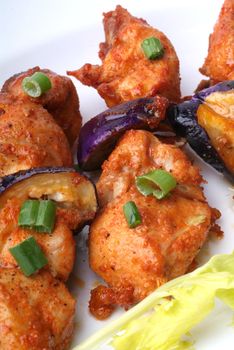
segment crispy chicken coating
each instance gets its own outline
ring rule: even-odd
[[[82,120],[79,110],[79,99],[74,85],[71,80],[67,77],[59,75],[47,69],[40,69],[40,67],[35,67],[26,71],[13,76],[6,81],[2,88],[2,92],[7,92],[13,95],[13,96],[21,98],[26,104],[29,101],[42,105],[53,117],[63,130],[66,135],[71,146],[72,146],[80,131]],[[33,98],[24,93],[22,86],[22,81],[26,76],[30,76],[38,71],[42,72],[48,76],[52,84],[52,88],[42,95],[41,97]]]
[[[102,66],[86,64],[78,70],[67,73],[74,76],[84,84],[96,88],[98,92],[105,100],[106,104],[110,107],[126,101],[142,97],[149,97],[161,94],[171,100],[177,102],[180,98],[179,62],[173,46],[166,36],[161,32],[148,25],[145,20],[134,17],[126,10],[118,5],[115,10],[104,14],[104,26],[106,42],[100,44],[99,56],[102,61]],[[160,39],[165,51],[162,58],[154,60],[149,60],[145,55],[141,47],[142,40],[150,37],[155,37]]]
[[[67,225],[65,221],[60,215],[60,212],[57,210],[55,227],[52,234],[43,234],[30,229],[24,229],[18,226],[18,220],[21,204],[21,202],[16,198],[9,200],[0,212],[0,266],[6,268],[11,268],[18,267],[18,265],[14,258],[9,251],[10,248],[18,244],[33,235],[38,244],[39,244],[48,260],[48,265],[47,269],[51,270],[52,275],[65,281],[69,276],[73,267],[75,259],[75,243],[72,232]]]
[[[158,168],[162,168],[171,173],[177,180],[180,184],[179,189],[184,195],[200,200],[204,200],[204,196],[202,190],[198,185],[202,182],[202,178],[197,167],[191,165],[191,163],[184,153],[179,149],[172,145],[162,143],[155,137],[151,133],[142,131],[132,131],[125,132],[125,134],[116,148],[102,166],[102,173],[97,184],[97,190],[100,206],[104,206],[115,198],[127,192],[135,182],[135,177],[143,174]]]
[[[209,38],[209,45],[208,54],[202,67],[200,70],[201,73],[209,77],[212,81],[216,82],[234,79],[234,0],[225,0],[220,13],[219,18],[216,24],[212,33]]]
[[[38,167],[47,166],[70,166],[72,163],[72,157],[68,142],[62,130],[55,122],[50,114],[40,105],[27,100],[18,99],[8,94],[1,93],[0,98],[0,176],[4,176],[21,170]]]
[[[22,201],[15,193],[15,198],[11,198],[2,203],[0,214],[0,348],[4,350],[18,349],[23,350],[37,350],[48,349],[63,350],[67,349],[71,339],[74,327],[75,301],[60,280],[66,281],[73,267],[75,256],[75,243],[71,230],[78,227],[83,223],[85,215],[89,217],[89,213],[82,213],[81,208],[66,207],[66,203],[59,203],[56,212],[56,218],[55,227],[52,234],[43,234],[30,229],[24,229],[18,226],[18,218]],[[66,122],[59,115],[66,117],[66,111],[71,117],[75,101],[75,96],[73,103],[72,91],[69,87],[69,83],[65,84],[62,78],[49,71],[54,91],[49,96],[42,98],[40,102],[22,95],[20,77],[14,77],[6,83],[3,90],[11,90],[12,94],[0,92],[0,176],[14,173],[20,170],[46,166],[72,166],[72,156],[66,136],[59,125]],[[33,276],[25,277],[19,270],[18,265],[8,250],[30,236],[34,236],[44,252],[48,260],[48,266]],[[32,182],[31,194],[37,195],[38,189]],[[54,117],[59,119],[58,125],[45,107],[50,111]],[[82,176],[75,180],[82,181]]]
[[[0,268],[0,346],[1,350],[10,350],[14,349],[21,350],[63,350],[68,349],[71,339],[74,327],[73,323],[75,311],[75,301],[66,288],[59,280],[55,279],[47,271],[42,271],[38,274],[30,278],[26,277],[17,269],[4,269]]]
[[[159,201],[151,196],[144,198],[133,186],[129,191],[109,204],[96,219],[91,227],[90,238],[90,267],[112,287],[126,289],[129,285],[133,287],[133,298],[132,303],[140,301],[156,288],[168,280],[185,273],[205,241],[211,224],[211,210],[206,203],[187,198],[174,194],[169,198]],[[135,202],[142,219],[142,224],[134,229],[129,228],[123,213],[123,205],[129,201]]]
[[[103,165],[103,173],[97,185],[98,194],[103,207],[99,214],[91,225],[89,241],[89,256],[91,268],[106,281],[112,290],[111,297],[112,303],[126,307],[141,300],[163,283],[186,272],[207,238],[208,233],[217,214],[209,206],[206,202],[201,186],[202,179],[197,168],[191,164],[185,154],[174,146],[160,143],[158,139],[149,132],[132,130],[125,133],[118,145],[109,158]],[[158,201],[154,196],[143,196],[137,189],[135,185],[135,177],[159,168],[164,169],[172,174],[177,179],[177,188],[167,197]],[[123,212],[123,205],[129,201],[135,202],[143,222],[135,228],[129,228]],[[93,293],[90,305],[94,314],[100,316],[100,292]],[[103,309],[107,314],[107,301],[104,296]],[[98,306],[95,311],[95,301]],[[132,291],[131,295],[125,291]],[[106,289],[104,295],[108,294]]]
[[[75,242],[73,237],[72,230],[79,230],[88,222],[94,218],[97,207],[95,190],[93,186],[86,177],[75,172],[69,175],[70,182],[65,181],[66,174],[38,174],[24,181],[20,181],[16,183],[9,189],[4,191],[0,197],[0,267],[10,268],[19,266],[9,251],[10,248],[18,244],[31,236],[33,236],[44,252],[48,260],[48,268],[53,275],[65,281],[69,276],[73,268],[75,257]],[[32,229],[28,229],[18,226],[18,220],[21,206],[28,198],[35,199],[47,198],[56,201],[56,207],[55,226],[52,233],[41,233]]]

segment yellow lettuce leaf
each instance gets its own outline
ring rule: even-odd
[[[210,261],[203,266],[188,274],[175,279],[161,286],[140,303],[127,312],[78,346],[73,350],[93,350],[101,348],[101,345],[109,340],[113,350],[178,350],[193,349],[193,344],[183,338],[193,327],[199,323],[210,313],[214,306],[215,297],[221,300],[234,311],[234,253],[231,254],[223,254],[214,256]]]

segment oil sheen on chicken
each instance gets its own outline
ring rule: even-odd
[[[108,294],[110,303],[117,304],[127,307],[141,300],[163,283],[186,272],[206,240],[214,220],[219,214],[210,208],[206,201],[201,187],[202,179],[198,169],[193,165],[182,151],[174,146],[162,143],[151,133],[144,131],[135,131],[131,130],[126,133],[103,166],[103,172],[97,184],[97,190],[102,208],[99,214],[91,225],[89,243],[91,268],[106,281],[110,288],[110,294],[103,286],[103,292],[92,293],[90,308],[94,315],[103,318],[100,310],[106,313],[107,307],[111,311],[110,306],[103,296]],[[143,196],[137,189],[135,185],[135,177],[159,168],[163,169],[171,173],[177,179],[177,187],[169,196],[159,201],[153,196]],[[129,228],[123,212],[123,205],[129,201],[135,201],[143,222],[135,228]]]

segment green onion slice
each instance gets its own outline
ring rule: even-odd
[[[142,223],[140,214],[136,205],[133,201],[130,201],[126,203],[125,204],[123,207],[123,211],[129,227],[132,228],[134,228]]]
[[[166,171],[161,169],[157,169],[136,178],[136,184],[138,191],[144,195],[145,196],[151,195],[155,196],[158,200],[165,198],[170,192],[172,190],[175,188],[177,183],[175,178],[169,173]]]
[[[19,244],[9,249],[10,252],[15,259],[22,271],[26,276],[29,276],[36,272],[43,267],[48,263],[48,261],[37,242],[33,236],[30,237]]]
[[[28,200],[24,202],[21,208],[18,220],[18,225],[27,228],[32,228],[36,221],[37,216],[39,207],[39,201],[37,200]]]
[[[141,46],[143,50],[146,57],[151,60],[154,60],[163,56],[164,52],[164,48],[159,39],[154,37],[152,37],[145,39],[141,44]]]
[[[28,200],[23,203],[21,208],[18,220],[18,225],[22,227],[35,230],[39,232],[46,232],[50,233],[53,231],[55,222],[56,212],[56,207],[55,203],[51,200]]]
[[[41,72],[37,72],[32,75],[33,76],[26,77],[23,79],[22,84],[23,91],[28,95],[35,98],[40,96],[51,88],[52,86],[51,82],[47,75]]]
[[[39,206],[37,218],[34,226],[35,230],[39,231],[40,232],[46,232],[50,233],[53,231],[55,222],[56,211],[56,207],[55,203],[51,200],[41,200]]]

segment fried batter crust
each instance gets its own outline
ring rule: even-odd
[[[180,98],[179,62],[173,46],[166,36],[161,32],[149,26],[145,20],[134,17],[126,10],[118,5],[115,10],[104,14],[104,25],[106,42],[100,44],[99,56],[102,61],[102,66],[86,64],[78,70],[67,73],[74,76],[84,84],[96,88],[98,92],[105,100],[106,104],[110,107],[126,101],[142,97],[149,97],[161,94],[171,100],[177,102]],[[165,52],[162,58],[154,60],[150,60],[146,58],[142,49],[141,44],[143,40],[150,37],[154,37],[159,38],[164,47]]]
[[[14,97],[8,94],[0,93],[0,108],[1,112],[0,125],[0,176],[4,176],[21,170],[38,167],[47,166],[72,166],[72,155],[65,135],[61,129],[56,123],[51,116],[41,105]]]
[[[59,75],[48,69],[40,69],[40,67],[35,67],[24,72],[14,75],[5,82],[2,88],[2,92],[6,92],[12,94],[12,95],[21,99],[26,103],[29,101],[43,106],[53,117],[56,122],[63,130],[66,135],[71,146],[72,146],[80,131],[82,120],[79,110],[79,99],[74,85],[71,80],[67,77]],[[26,77],[40,71],[48,76],[52,84],[52,88],[46,92],[42,94],[42,96],[37,98],[33,98],[24,93],[22,89],[22,80]]]
[[[48,260],[48,269],[51,271],[52,275],[57,277],[65,281],[69,276],[73,267],[75,259],[75,242],[72,233],[57,211],[55,227],[52,234],[39,233],[31,229],[24,229],[18,226],[18,218],[21,205],[20,201],[15,198],[14,199],[8,200],[5,206],[0,212],[0,266],[6,268],[18,267],[17,263],[9,251],[10,248],[18,244],[31,236],[33,236],[42,249]]]
[[[107,205],[94,221],[91,226],[89,243],[90,259],[90,267],[107,282],[110,287],[117,288],[121,286],[126,288],[131,284],[133,296],[131,303],[140,301],[156,288],[167,281],[185,273],[206,240],[211,224],[211,210],[206,203],[191,199],[185,198],[175,194],[166,199],[159,201],[152,196],[144,197],[133,186],[130,190]],[[135,229],[129,228],[123,212],[123,205],[129,201],[134,201],[142,218],[142,223]],[[200,224],[188,224],[196,217],[204,217]],[[128,307],[129,297],[124,305]]]
[[[111,289],[111,293],[99,290],[92,293],[90,308],[94,315],[100,318],[111,312],[112,304],[118,304],[126,308],[144,298],[156,288],[167,281],[185,273],[202,247],[215,220],[218,216],[218,212],[209,207],[204,196],[201,184],[203,180],[197,167],[193,166],[185,154],[174,146],[161,143],[151,132],[136,130],[132,130],[125,133],[117,146],[103,166],[103,172],[97,184],[98,194],[102,208],[90,227],[89,248],[90,266],[98,275],[102,277]],[[143,196],[137,189],[135,183],[135,177],[159,168],[163,169],[171,173],[177,179],[177,187],[169,196],[161,200],[157,200],[154,196]],[[123,210],[123,205],[129,201],[135,202],[142,220],[141,224],[135,228],[129,228]],[[123,290],[132,291],[130,295],[119,291]]]
[[[208,54],[202,67],[200,70],[201,73],[209,77],[216,82],[234,79],[234,0],[225,0],[220,13],[218,21],[215,25],[213,33],[209,36],[209,45]]]
[[[179,149],[172,145],[162,143],[149,132],[132,130],[125,133],[116,148],[102,166],[102,173],[97,184],[97,191],[100,206],[103,206],[112,200],[128,191],[135,181],[135,177],[158,168],[163,168],[167,171],[171,172],[180,184],[176,191],[183,192],[183,196],[187,195],[189,197],[195,198],[199,200],[204,200],[204,196],[202,190],[198,185],[202,183],[202,178],[197,167],[191,165],[191,163],[184,153]]]
[[[75,309],[75,301],[66,288],[59,280],[55,279],[47,271],[42,271],[38,274],[30,278],[26,277],[17,269],[4,269],[0,268],[0,346],[1,350],[10,350],[14,349],[21,350],[67,350],[73,333]]]

